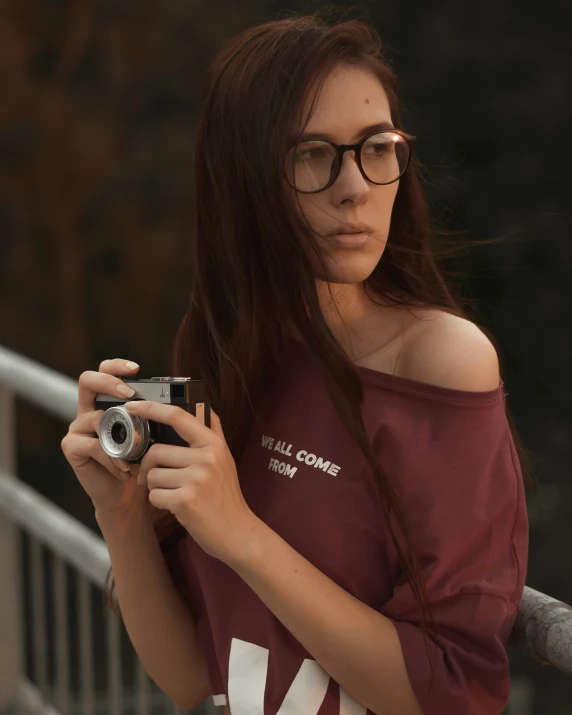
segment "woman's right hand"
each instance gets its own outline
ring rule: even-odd
[[[62,451],[73,469],[81,485],[93,502],[97,513],[105,514],[129,508],[134,505],[144,509],[150,507],[147,485],[138,485],[136,478],[139,472],[139,465],[121,459],[109,457],[102,449],[97,432],[97,427],[104,410],[95,410],[95,393],[103,393],[126,400],[126,395],[121,395],[116,391],[119,386],[127,387],[118,375],[132,376],[138,371],[139,365],[132,369],[127,366],[127,361],[122,359],[103,360],[99,367],[99,371],[87,371],[81,374],[78,384],[78,410],[76,418],[71,424],[61,443]]]

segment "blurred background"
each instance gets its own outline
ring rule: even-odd
[[[277,17],[284,11],[313,12],[321,4],[254,0],[4,0],[0,21],[0,344],[74,379],[106,358],[121,357],[139,362],[142,376],[169,374],[174,334],[186,308],[189,289],[190,250],[188,237],[192,211],[192,142],[204,72],[226,39],[246,27]],[[441,223],[480,239],[504,235],[502,244],[472,248],[462,258],[470,273],[462,291],[476,299],[490,329],[499,341],[509,405],[539,481],[539,491],[528,503],[531,531],[528,585],[572,605],[572,574],[566,554],[572,545],[572,307],[571,157],[568,130],[572,122],[569,41],[572,25],[572,5],[567,1],[467,0],[362,2],[358,15],[371,22],[381,33],[398,76],[407,131],[417,136],[416,149],[428,172],[432,210]],[[69,426],[20,400],[17,404],[17,472],[20,478],[97,533],[92,507],[60,450],[60,443]],[[530,677],[533,703],[525,715],[572,715],[572,678],[509,650],[512,675]]]

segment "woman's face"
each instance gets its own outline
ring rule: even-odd
[[[387,241],[393,205],[400,181],[385,185],[372,184],[363,177],[356,162],[354,151],[345,151],[339,174],[333,184],[323,191],[312,194],[297,193],[304,216],[318,236],[317,240],[322,250],[328,274],[324,276],[311,250],[309,257],[314,265],[316,278],[334,283],[359,283],[370,275],[382,256]],[[337,67],[329,75],[317,100],[314,111],[303,135],[321,134],[336,144],[349,144],[357,142],[366,134],[368,127],[382,123],[393,126],[387,97],[379,79],[369,72],[361,69]],[[342,229],[344,225],[362,223],[371,227],[371,238],[364,246],[357,248],[337,245],[332,242],[331,233]]]

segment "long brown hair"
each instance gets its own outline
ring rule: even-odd
[[[212,406],[220,418],[229,447],[237,463],[245,447],[260,398],[280,374],[294,327],[314,356],[333,402],[348,431],[360,446],[378,480],[380,503],[402,565],[423,614],[423,633],[438,639],[421,570],[390,478],[384,473],[366,434],[362,418],[362,385],[354,367],[326,325],[318,300],[314,272],[302,244],[310,245],[321,260],[314,235],[284,184],[285,157],[292,137],[302,132],[323,83],[334,66],[363,68],[375,73],[386,91],[394,127],[403,129],[394,74],[384,56],[378,32],[360,19],[344,19],[330,24],[322,12],[311,15],[286,17],[247,29],[226,43],[208,70],[195,138],[193,256],[189,306],[176,336],[172,374],[206,379]],[[460,242],[446,246],[452,232],[439,231],[432,224],[422,185],[425,180],[420,162],[414,157],[397,190],[387,244],[382,258],[364,284],[369,295],[403,307],[433,307],[477,322],[475,308],[453,291],[459,272],[446,271],[437,261],[459,250]],[[185,530],[168,511],[154,525],[161,544]],[[527,485],[535,484],[531,468],[506,407],[508,420]],[[403,551],[388,518],[393,511],[409,547]],[[498,342],[483,326],[479,325],[500,354]]]

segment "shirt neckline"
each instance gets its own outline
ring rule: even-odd
[[[431,384],[405,377],[375,370],[354,363],[354,368],[363,383],[403,393],[432,398],[458,403],[475,404],[486,404],[493,403],[506,396],[503,381],[500,377],[499,385],[495,388],[487,391],[468,391]],[[295,343],[294,349],[307,357],[311,357],[308,350],[302,343]]]

